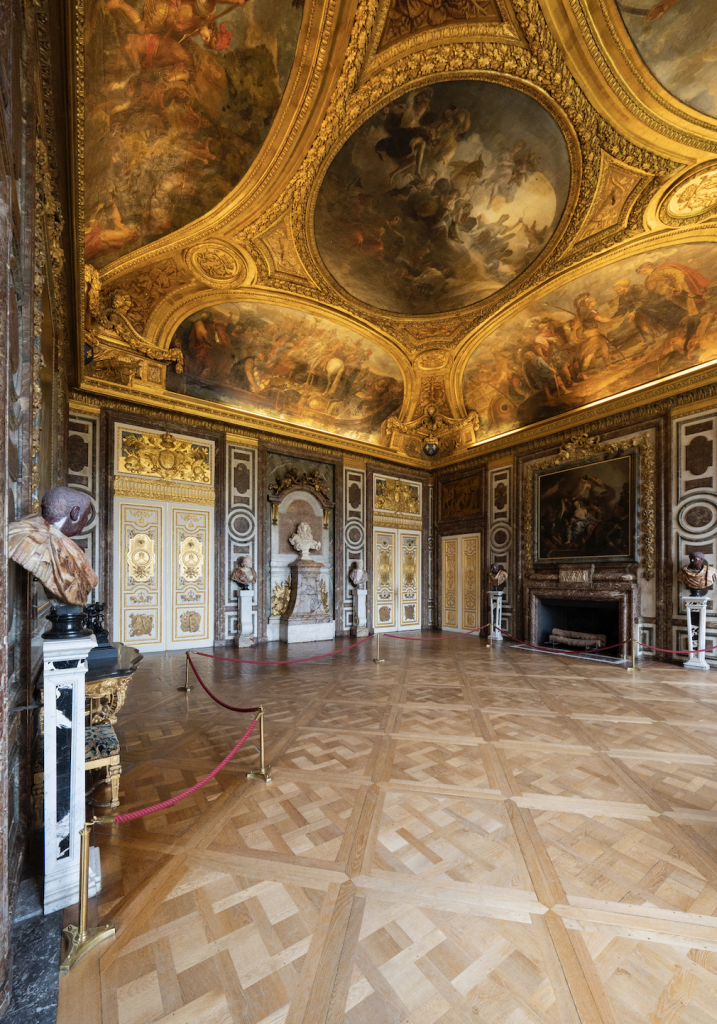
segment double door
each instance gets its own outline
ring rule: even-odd
[[[374,560],[373,583],[373,623],[375,631],[418,629],[421,624],[421,532],[389,528],[381,529],[375,528],[373,540]]]
[[[442,629],[466,631],[475,629],[480,625],[479,618],[481,604],[480,583],[480,534],[449,536],[442,538]]]
[[[114,591],[114,639],[144,651],[183,649],[212,645],[214,638],[212,532],[213,508],[173,504],[169,502],[115,498],[113,567]]]

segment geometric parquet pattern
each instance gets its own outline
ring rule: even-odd
[[[94,841],[101,851],[103,890],[92,903],[90,923],[113,921],[118,933],[61,980],[58,1024],[470,1024],[712,1024],[717,1009],[717,684],[666,664],[646,665],[637,676],[603,664],[492,647],[473,636],[426,644],[384,639],[384,664],[374,664],[373,642],[311,665],[253,667],[199,658],[206,683],[227,703],[266,706],[267,759],[275,767],[272,785],[245,779],[258,760],[254,737],[208,786],[164,811],[121,826],[97,826]],[[246,729],[246,718],[218,707],[198,688],[183,695],[184,657],[147,655],[133,679],[117,724],[123,764],[119,809],[126,811],[169,798],[207,775]],[[346,646],[339,642],[301,645],[301,657]],[[284,658],[287,648],[268,645],[261,656]]]

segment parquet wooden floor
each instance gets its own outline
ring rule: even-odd
[[[265,703],[268,757],[275,770],[271,786],[245,778],[258,759],[253,739],[217,778],[184,802],[129,824],[95,829],[102,862],[103,891],[92,903],[92,923],[113,921],[118,933],[61,980],[58,1024],[676,1024],[711,1024],[717,1004],[717,682],[666,664],[646,665],[638,676],[591,662],[486,647],[481,639],[452,637],[442,642],[382,641],[383,665],[373,664],[373,643],[309,665],[256,667],[198,658],[206,683],[231,704]],[[183,654],[146,656],[131,685],[117,728],[122,747],[121,811],[132,810],[174,795],[208,774],[246,728],[246,718],[221,709],[197,687],[188,696],[176,691],[184,676]],[[246,654],[247,659],[286,657],[286,647],[271,645]],[[345,646],[339,641],[290,649],[301,657]]]

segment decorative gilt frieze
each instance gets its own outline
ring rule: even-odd
[[[215,502],[215,493],[213,488],[202,486],[150,479],[116,475],[114,479],[114,495],[120,497],[127,497],[143,500],[167,501],[186,504],[197,504],[213,506]]]
[[[420,484],[413,482],[394,478],[375,476],[374,481],[374,510],[386,513],[395,513],[421,516],[421,493]]]
[[[649,434],[603,442],[596,436],[581,433],[575,435],[561,447],[557,455],[526,464],[523,483],[524,535],[524,573],[527,577],[534,572],[535,542],[535,483],[536,473],[550,467],[568,464],[578,465],[585,461],[608,458],[618,454],[627,454],[636,450],[639,458],[639,531],[641,542],[641,568],[644,579],[651,580],[655,575],[655,468],[654,447]]]
[[[145,433],[138,434],[124,428],[120,435],[120,451],[118,457],[118,472],[133,475],[159,477],[164,480],[175,480],[190,481],[200,484],[210,484],[212,476],[209,458],[211,450],[209,445],[179,438],[167,432],[163,434]]]

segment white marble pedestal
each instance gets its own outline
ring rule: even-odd
[[[490,605],[491,635],[493,645],[500,644],[504,641],[501,630],[502,620],[502,609],[503,591],[489,591]]]
[[[706,646],[706,613],[708,596],[696,597],[690,597],[684,598],[687,618],[687,635],[689,656],[682,666],[686,669],[709,671],[710,667],[707,661],[704,650]],[[694,621],[694,612],[697,612],[698,622]]]
[[[367,590],[364,588],[354,588],[353,593],[353,622],[350,632],[353,637],[365,637],[369,635],[367,624]]]
[[[285,613],[281,615],[279,625],[279,635],[281,640],[290,643],[333,639],[335,635],[335,622],[325,608],[321,588],[321,574],[324,569],[323,564],[310,559],[300,557],[290,564],[290,576],[291,596]]]
[[[235,646],[240,647],[245,647],[252,646],[256,641],[256,636],[253,626],[253,591],[250,589],[239,589],[237,592],[238,608],[238,626],[237,633],[235,637]]]
[[[86,637],[44,641],[43,649],[44,669],[44,720],[43,743],[44,777],[44,914],[78,903],[79,898],[80,830],[85,824],[85,680],[88,652],[97,645],[92,634]],[[99,850],[90,848],[90,897],[100,890]]]

